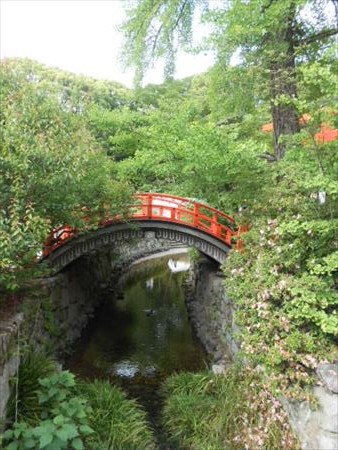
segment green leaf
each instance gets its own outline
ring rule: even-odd
[[[56,436],[61,440],[64,442],[67,442],[70,438],[70,437],[67,431],[68,430],[63,427],[56,431]]]
[[[77,438],[72,441],[72,446],[74,449],[75,450],[82,450],[84,448],[82,440],[79,438]]]
[[[31,449],[36,448],[36,441],[32,438],[28,438],[30,439],[25,439],[25,448],[27,449]]]
[[[53,421],[55,425],[63,425],[65,421],[65,420],[64,416],[59,414],[55,417],[54,417]]]
[[[39,439],[39,444],[42,449],[45,447],[53,441],[53,434],[49,433],[50,432],[46,432],[42,434],[41,435]]]
[[[85,435],[88,435],[94,433],[94,431],[90,426],[86,425],[81,425],[79,428],[80,432]]]
[[[14,431],[11,429],[6,430],[3,434],[3,438],[5,438],[7,440],[12,438],[14,434]]]
[[[45,403],[49,400],[49,396],[47,394],[40,392],[38,392],[38,397],[39,401],[41,404]]]
[[[6,448],[6,450],[20,450],[19,448],[19,444],[17,442],[13,442],[9,444]]]
[[[72,439],[78,436],[79,434],[77,428],[74,424],[64,424],[62,428],[67,435],[68,439]]]

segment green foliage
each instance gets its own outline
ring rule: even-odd
[[[137,111],[133,111],[128,107],[121,108],[112,111],[94,106],[88,110],[87,115],[88,124],[96,139],[105,150],[108,156],[117,161],[133,156],[138,147],[142,145],[143,137],[143,129],[147,123],[146,118]]]
[[[229,293],[238,306],[237,321],[241,329],[241,338],[245,355],[256,364],[263,364],[270,372],[270,379],[277,387],[285,389],[294,384],[301,386],[311,383],[313,370],[320,360],[333,360],[337,358],[335,340],[338,336],[337,248],[338,230],[338,199],[336,194],[338,146],[327,144],[319,148],[322,168],[325,166],[325,173],[321,172],[317,156],[311,147],[296,147],[283,162],[271,170],[271,184],[265,187],[265,196],[254,203],[250,218],[252,229],[246,236],[245,253],[231,255],[225,268]],[[327,192],[326,203],[320,204],[318,200],[318,190]]]
[[[150,449],[155,448],[153,433],[148,426],[145,412],[138,406],[136,401],[127,399],[125,394],[118,388],[107,382],[98,381],[77,385],[73,374],[67,371],[55,372],[55,364],[42,353],[27,353],[20,366],[18,382],[18,397],[14,388],[9,403],[9,417],[14,417],[16,406],[18,420],[1,436],[7,450],[35,449],[58,450],[71,448],[75,450],[87,448],[96,449],[108,448],[113,449]]]
[[[287,418],[278,401],[274,399],[266,389],[261,379],[261,374],[251,368],[233,367],[227,371],[225,376],[219,376],[208,373],[184,373],[171,376],[165,383],[165,393],[166,397],[163,416],[163,423],[178,448],[202,450],[217,450],[222,448],[241,449],[245,448],[296,449],[298,446],[287,423]]]
[[[234,0],[222,3],[203,0],[182,0],[162,1],[142,0],[128,10],[128,19],[122,27],[125,37],[125,47],[124,58],[127,64],[136,66],[136,80],[139,84],[152,61],[162,57],[166,58],[165,72],[167,77],[173,74],[175,65],[174,60],[178,46],[192,51],[192,22],[197,10],[202,22],[208,23],[212,30],[212,35],[209,39],[209,47],[216,53],[217,59],[213,88],[217,105],[225,104],[224,110],[233,119],[251,112],[263,103],[270,109],[274,125],[273,132],[274,138],[273,142],[276,159],[282,159],[287,148],[283,137],[299,131],[296,102],[297,96],[297,67],[321,54],[328,42],[334,43],[332,36],[338,33],[336,24],[325,6],[325,2],[314,2],[307,0],[290,0],[265,2],[265,0],[248,1]],[[234,59],[239,67],[231,69]]]
[[[240,205],[255,197],[263,184],[267,167],[257,156],[267,148],[264,144],[257,144],[255,140],[242,141],[242,127],[238,124],[217,126],[208,113],[208,103],[204,100],[207,92],[206,81],[203,77],[193,83],[182,99],[182,91],[177,89],[173,84],[167,83],[158,100],[159,110],[148,111],[148,126],[145,130],[146,139],[142,142],[143,146],[137,149],[133,158],[129,158],[121,162],[118,167],[119,176],[134,185],[137,190],[171,192],[209,202],[229,212],[236,211]]]
[[[80,392],[87,400],[92,409],[89,419],[89,426],[95,430],[95,434],[88,438],[88,448],[100,450],[104,448],[132,450],[136,449],[151,449],[155,448],[154,437],[146,421],[146,414],[137,403],[135,400],[127,399],[125,394],[117,387],[112,385],[107,381],[101,381],[97,380],[92,383],[83,383],[80,387]]]
[[[81,450],[85,448],[83,440],[94,432],[88,424],[88,416],[91,412],[86,400],[80,397],[74,396],[74,388],[75,384],[74,375],[66,371],[61,371],[39,381],[41,387],[36,392],[39,403],[41,405],[40,420],[36,426],[29,425],[29,422],[18,422],[14,423],[13,427],[4,432],[3,439],[7,443],[5,449],[9,450],[24,449],[35,449],[58,450],[71,448],[75,450]],[[32,416],[29,420],[36,420],[36,416]]]
[[[125,47],[127,51],[124,55],[124,60],[127,65],[132,63],[137,65],[137,69],[135,79],[137,85],[141,82],[145,71],[149,68],[153,59],[161,57],[165,59],[165,72],[166,78],[172,78],[175,71],[175,55],[177,51],[177,43],[187,47],[191,42],[192,34],[192,24],[195,4],[204,4],[205,0],[190,0],[182,2],[174,0],[144,0],[128,8],[127,15],[128,19],[122,27],[126,37]]]
[[[0,141],[1,145],[0,164],[0,291],[12,291],[18,288],[23,279],[32,277],[32,272],[37,271],[36,258],[51,228],[67,223],[80,227],[89,226],[82,218],[81,208],[85,207],[90,211],[93,225],[101,218],[104,209],[110,210],[111,214],[117,213],[129,198],[129,191],[127,186],[114,180],[115,164],[98,145],[87,126],[83,111],[88,100],[84,99],[76,107],[72,100],[79,90],[84,93],[85,87],[78,88],[74,78],[66,81],[66,75],[60,72],[48,70],[42,66],[30,61],[4,60],[1,65],[1,99],[0,118],[1,124]],[[70,103],[64,99],[65,89],[70,97]]]

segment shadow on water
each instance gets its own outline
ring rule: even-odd
[[[197,371],[206,368],[206,356],[200,344],[192,332],[185,306],[182,285],[185,273],[171,273],[168,267],[169,256],[140,262],[130,267],[121,280],[120,293],[117,300],[114,296],[107,297],[75,346],[74,351],[66,366],[81,378],[92,380],[96,378],[107,379],[123,388],[130,397],[137,398],[147,411],[151,422],[158,435],[161,436],[160,413],[162,405],[160,387],[165,378],[174,372],[185,371]],[[188,255],[174,255],[170,258],[179,261],[187,261]]]

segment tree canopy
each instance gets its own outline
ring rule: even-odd
[[[103,208],[108,206],[114,212],[119,210],[128,197],[128,189],[114,178],[115,166],[114,161],[108,158],[92,134],[85,118],[87,104],[104,105],[108,110],[127,101],[128,96],[126,90],[113,83],[109,86],[51,69],[30,61],[7,60],[1,64],[1,103],[0,118],[1,122],[0,187],[0,270],[0,288],[15,289],[18,285],[18,276],[22,269],[35,266],[37,254],[51,229],[66,223],[80,227],[85,225],[81,213],[81,208],[86,208],[92,212],[93,222]],[[112,89],[116,89],[117,93],[112,95]]]
[[[136,82],[140,82],[144,73],[153,61],[161,57],[165,59],[165,74],[168,79],[173,76],[175,68],[175,55],[180,46],[186,50],[192,47],[193,25],[194,12],[197,8],[202,15],[202,20],[211,25],[213,30],[210,42],[211,47],[217,53],[217,65],[228,69],[235,54],[239,60],[239,65],[252,70],[244,71],[251,77],[247,82],[256,93],[254,106],[265,101],[271,110],[273,125],[275,158],[279,159],[284,156],[286,147],[284,137],[299,131],[299,116],[297,70],[305,61],[312,60],[327,47],[338,32],[337,24],[330,8],[336,2],[305,0],[267,0],[247,1],[237,0],[218,2],[203,0],[140,0],[128,10],[128,19],[122,28],[125,34],[125,60],[127,64],[136,66]]]

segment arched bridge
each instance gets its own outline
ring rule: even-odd
[[[189,199],[165,194],[146,193],[134,195],[135,203],[129,207],[126,215],[106,219],[100,223],[98,229],[80,234],[75,229],[68,226],[63,226],[53,230],[43,250],[43,255],[57,272],[75,260],[85,254],[105,246],[117,246],[121,241],[149,237],[156,239],[162,239],[196,248],[219,263],[223,262],[232,245],[232,239],[239,236],[241,230],[237,230],[234,218],[211,207]],[[237,240],[238,247],[241,241]]]

